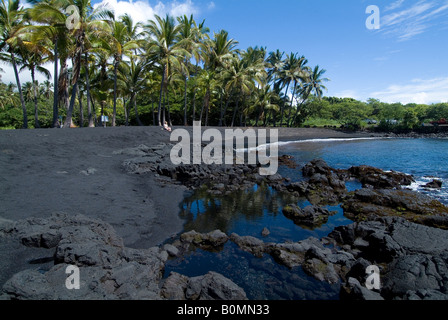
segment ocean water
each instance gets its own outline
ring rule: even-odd
[[[299,166],[296,170],[281,166],[278,173],[295,181],[303,179],[300,168],[313,159],[321,158],[334,168],[346,169],[352,166],[368,165],[387,170],[399,171],[413,175],[416,181],[410,188],[427,194],[448,205],[448,139],[340,139],[299,141],[279,144],[279,154],[292,155]],[[204,233],[219,229],[227,234],[236,233],[242,236],[254,236],[266,242],[275,242],[298,241],[311,237],[321,238],[326,236],[337,226],[353,223],[344,216],[340,206],[326,206],[333,214],[327,222],[314,228],[297,225],[282,214],[282,208],[288,204],[295,203],[302,207],[309,205],[307,199],[297,199],[286,193],[278,192],[265,185],[255,185],[250,189],[223,196],[212,195],[205,189],[196,191],[185,199],[181,216],[185,221],[184,232],[194,230]],[[229,242],[218,252],[209,252],[198,249],[192,251],[184,257],[168,260],[165,270],[165,278],[172,271],[192,277],[215,271],[229,278],[244,289],[250,299],[288,300],[293,299],[320,300],[339,299],[339,284],[331,285],[318,281],[304,273],[300,267],[290,269],[278,264],[268,254],[261,258],[257,258],[239,249],[235,244]],[[433,179],[440,179],[443,183],[442,190],[428,190],[422,186]],[[358,182],[346,183],[350,191],[361,187]],[[266,237],[261,236],[261,232],[266,226],[271,233]]]
[[[416,182],[412,184],[409,188],[429,195],[448,205],[448,139],[413,139],[405,138],[395,139],[384,138],[380,139],[352,139],[344,140],[338,139],[291,142],[280,147],[281,153],[292,155],[299,165],[303,165],[316,158],[324,159],[332,168],[347,169],[353,166],[368,165],[386,170],[398,171],[413,175]],[[442,190],[428,190],[423,186],[434,179],[442,180]],[[301,179],[296,173],[280,167],[279,173],[294,179]]]

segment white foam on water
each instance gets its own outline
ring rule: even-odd
[[[355,141],[370,140],[389,139],[389,137],[366,137],[364,138],[322,138],[314,139],[298,140],[286,141],[282,141],[271,143],[264,144],[254,148],[248,148],[236,149],[236,151],[241,152],[247,152],[254,151],[265,150],[271,146],[271,145],[275,145],[279,147],[291,144],[312,143],[318,143],[325,142],[323,143],[332,142],[340,142]]]

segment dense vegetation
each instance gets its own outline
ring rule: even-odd
[[[11,84],[0,83],[0,127],[7,128],[97,126],[105,125],[102,115],[108,117],[108,125],[161,125],[166,121],[172,125],[191,125],[194,120],[201,121],[202,125],[233,126],[279,126],[336,125],[355,129],[362,126],[365,118],[383,120],[383,124],[390,124],[389,119],[399,120],[401,125],[413,127],[424,121],[448,117],[448,104],[416,105],[387,104],[371,99],[365,103],[351,99],[322,98],[328,79],[324,77],[325,71],[318,66],[310,67],[305,57],[297,53],[286,54],[278,50],[268,53],[265,47],[250,47],[245,50],[237,49],[238,42],[223,30],[211,33],[204,21],[197,23],[193,17],[158,17],[144,23],[134,23],[129,15],[116,16],[109,8],[102,6],[93,9],[90,0],[30,0],[32,7],[24,9],[18,0],[0,1],[0,59],[13,68],[16,82]],[[21,83],[20,78],[27,71],[31,76],[32,82]],[[43,74],[48,80],[40,83],[35,79],[36,73]],[[46,68],[52,64],[53,79]]]

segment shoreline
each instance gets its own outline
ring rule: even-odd
[[[169,160],[170,134],[157,127],[120,127],[116,128],[90,128],[67,130],[42,129],[34,130],[0,131],[0,197],[2,205],[0,215],[0,288],[10,278],[22,272],[24,277],[32,269],[31,262],[59,273],[55,258],[50,258],[55,239],[53,230],[39,234],[46,223],[50,230],[72,228],[84,223],[98,232],[100,237],[104,236],[99,229],[111,227],[110,237],[123,240],[114,240],[114,247],[118,246],[126,254],[144,255],[150,250],[152,258],[162,269],[167,256],[181,250],[172,246],[169,240],[174,240],[183,232],[185,222],[179,215],[184,198],[196,187],[191,188],[174,177],[180,173],[185,174],[185,181],[201,185],[203,177],[208,175],[223,185],[225,189],[215,188],[210,191],[219,194],[233,190],[241,190],[250,184],[259,181],[260,176],[254,173],[256,166],[232,166],[229,171],[222,167],[212,167],[202,166],[198,169],[186,166],[175,167]],[[290,142],[312,140],[341,139],[400,138],[362,132],[350,133],[326,129],[305,128],[301,129],[279,128],[279,142]],[[283,178],[273,176],[266,180],[275,190],[285,188],[292,193],[314,188],[298,184],[283,185]],[[24,229],[25,237],[15,243],[7,235],[15,233],[18,227],[10,227],[18,222],[32,225]],[[108,252],[109,237],[99,244],[102,252]],[[71,259],[69,251],[60,253],[58,248],[57,255],[62,259]],[[80,232],[81,241],[90,243],[89,234]],[[338,194],[332,192],[322,195],[327,200]],[[117,263],[122,263],[123,256],[119,254],[114,258]],[[89,245],[73,250],[91,250]],[[89,251],[87,256],[95,257],[95,251]],[[49,250],[41,244],[51,242]],[[228,191],[225,181],[231,182]],[[438,224],[438,220],[428,222]],[[163,281],[158,278],[150,281]]]
[[[0,131],[0,175],[2,179],[0,192],[3,205],[0,209],[0,218],[10,220],[17,220],[35,216],[42,217],[61,212],[86,215],[93,218],[99,218],[111,224],[123,238],[126,245],[137,248],[141,248],[161,244],[172,236],[182,231],[184,221],[179,218],[179,209],[187,189],[180,185],[168,184],[152,175],[130,175],[124,172],[121,166],[122,162],[132,156],[121,154],[116,154],[118,150],[136,147],[140,145],[152,146],[162,143],[170,143],[170,134],[158,127],[110,127],[106,128],[79,128],[67,130],[51,129],[19,130]],[[279,143],[293,143],[299,141],[318,139],[399,138],[404,136],[366,132],[347,132],[323,128],[269,128],[278,130]],[[219,129],[223,134],[226,128],[202,127],[202,131],[209,128]],[[175,127],[187,129],[191,134],[193,127]]]

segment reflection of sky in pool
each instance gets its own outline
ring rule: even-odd
[[[254,185],[251,189],[222,196],[213,195],[204,190],[198,190],[185,200],[181,216],[185,221],[184,232],[192,230],[203,233],[219,229],[227,234],[236,233],[242,236],[254,236],[266,242],[275,242],[298,241],[311,237],[321,238],[326,236],[337,226],[351,224],[350,220],[344,217],[340,206],[326,206],[328,210],[336,212],[326,223],[312,230],[295,224],[283,215],[282,208],[289,204],[296,203],[302,208],[310,204],[307,200],[295,198],[287,193],[278,192],[265,185]],[[395,170],[414,175],[418,183],[428,182],[429,175],[443,180],[443,190],[428,191],[413,185],[414,189],[430,194],[444,203],[448,203],[448,166],[446,165],[448,157],[447,139],[379,139],[372,140],[337,142],[304,142],[283,146],[280,151],[293,156],[295,161],[299,164],[299,169],[291,169],[280,165],[279,173],[293,181],[303,180],[300,167],[316,158],[322,158],[332,167],[344,169],[354,166],[366,164],[386,170]],[[169,260],[166,265],[165,278],[172,270],[188,276],[197,276],[212,271],[219,272],[243,288],[250,299],[338,299],[339,285],[331,286],[306,275],[300,267],[289,269],[276,263],[270,256],[265,254],[263,258],[256,258],[229,241],[221,251],[212,253],[198,249],[179,259]],[[359,182],[346,182],[346,188],[351,191],[361,187]],[[271,233],[266,237],[262,237],[261,232],[266,226]]]
[[[181,217],[185,219],[185,232],[192,230],[203,233],[219,229],[228,234],[235,233],[241,235],[261,238],[261,232],[265,227],[269,229],[270,235],[262,240],[269,242],[300,241],[311,236],[320,238],[328,235],[335,226],[348,224],[352,222],[344,217],[342,209],[338,206],[326,206],[331,211],[336,211],[335,215],[331,216],[326,224],[312,230],[294,224],[294,222],[283,215],[282,209],[285,205],[296,203],[302,208],[310,204],[307,200],[295,198],[288,194],[282,194],[265,185],[255,185],[252,189],[244,191],[238,191],[232,194],[223,196],[210,195],[207,190],[197,191],[190,197],[185,200]]]

